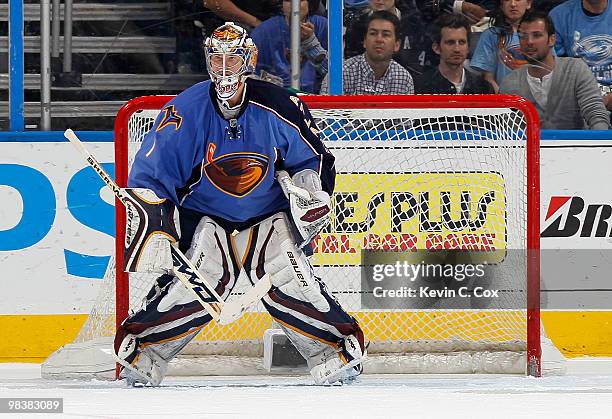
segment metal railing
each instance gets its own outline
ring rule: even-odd
[[[171,18],[169,3],[118,3],[114,4],[102,3],[74,3],[72,7],[72,21],[114,21],[129,20],[133,21],[140,20],[165,20]],[[24,4],[24,21],[40,21],[40,8],[39,4]],[[53,0],[52,5],[51,12],[54,22],[56,14],[58,17],[58,22],[64,19],[64,5],[58,0]],[[0,22],[4,21],[8,21],[9,4],[0,4]]]
[[[40,4],[23,4],[23,0],[9,0],[9,5],[0,5],[0,21],[9,21],[10,37],[0,37],[0,52],[9,52],[10,73],[9,90],[10,101],[9,110],[11,129],[20,131],[24,129],[25,108],[30,109],[31,104],[24,104],[24,53],[41,53],[41,95],[45,95],[40,105],[44,108],[51,86],[49,79],[51,69],[47,70],[48,54],[45,50],[49,49],[51,57],[59,58],[59,54],[63,52],[62,68],[66,73],[72,69],[72,53],[174,53],[176,49],[176,39],[167,37],[72,37],[72,21],[145,20],[167,20],[171,15],[169,3],[149,3],[129,4],[77,3],[73,5],[71,0],[66,0],[64,5],[60,4],[60,0],[41,0]],[[329,20],[329,73],[330,93],[339,94],[342,90],[342,0],[329,0],[327,5]],[[297,59],[299,52],[299,26],[297,21],[299,1],[292,0],[292,67],[291,78],[294,85],[299,82],[299,63]],[[49,37],[43,35],[43,42],[40,36],[23,36],[24,19],[28,21],[40,21],[46,32],[50,26],[50,45],[46,41]],[[64,20],[64,37],[60,37],[60,23]],[[47,106],[51,110],[56,108]]]

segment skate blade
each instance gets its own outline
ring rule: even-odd
[[[347,364],[342,368],[335,373],[328,376],[327,375],[326,380],[319,384],[324,386],[350,384],[354,382],[358,378],[359,374],[349,377],[343,380],[338,380],[339,377],[344,374],[349,370],[360,364],[364,360],[364,356],[360,359],[356,359],[352,361]]]

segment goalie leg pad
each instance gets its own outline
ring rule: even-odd
[[[295,246],[293,237],[290,231],[289,222],[285,213],[277,213],[253,227],[250,235],[240,232],[234,240],[238,243],[248,241],[253,248],[246,251],[245,268],[251,278],[261,278],[266,272],[271,275],[273,286],[282,289],[284,293],[296,299],[310,303],[319,311],[329,311],[329,304],[321,293],[312,268],[303,252]],[[248,257],[252,254],[252,258]]]
[[[122,374],[129,382],[159,384],[165,374],[168,362],[182,350],[212,318],[183,284],[171,275],[162,275],[155,280],[140,309],[123,322],[116,334],[114,349],[118,361],[124,368]],[[203,217],[198,224],[193,235],[191,248],[187,251],[187,255],[202,274],[213,284],[217,284],[216,289],[222,298],[227,298],[236,282],[234,273],[230,269],[231,264],[227,248],[226,232],[208,217]]]
[[[157,280],[141,309],[127,318],[117,331],[115,343],[117,346],[125,336],[131,334],[139,338],[139,343],[152,343],[174,337],[187,332],[193,328],[203,326],[211,320],[210,316],[177,279],[164,275]]]
[[[233,260],[234,254],[231,248],[231,235],[228,233],[212,219],[206,216],[201,218],[195,229],[190,249],[186,253],[186,255],[206,280],[211,284],[216,284],[216,290],[222,299],[226,299],[236,283],[239,272],[235,267]]]
[[[116,360],[122,367],[119,375],[120,379],[125,379],[129,385],[135,386],[139,384],[143,385],[150,384],[154,386],[159,385],[164,378],[168,363],[160,357],[152,350],[148,348],[141,348],[138,343],[138,339],[133,335],[127,335],[122,341],[116,354]]]
[[[308,335],[303,331],[287,324],[279,322],[286,335],[302,356],[306,359],[315,383],[320,385],[337,383],[349,383],[362,373],[362,362],[366,357],[366,352],[363,333],[358,328],[355,333],[333,341],[325,341],[318,339],[313,335]]]
[[[123,366],[122,376],[132,383],[136,383],[158,385],[164,377],[167,367],[167,363],[211,320],[210,316],[177,279],[169,275],[163,275],[156,280],[154,285],[144,300],[142,308],[127,318],[117,330],[114,343],[114,352],[118,362]]]
[[[342,381],[355,376],[361,371],[361,360],[365,351],[363,343],[363,334],[356,320],[348,314],[330,294],[321,280],[315,276],[312,267],[303,252],[295,246],[286,214],[279,213],[263,221],[249,231],[240,232],[233,239],[238,249],[237,254],[244,255],[244,267],[248,269],[251,278],[260,278],[266,273],[270,273],[274,287],[262,300],[265,307],[280,326],[296,348],[307,361],[311,369],[323,364],[324,368],[318,367],[317,382]]]

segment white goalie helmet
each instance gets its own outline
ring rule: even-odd
[[[210,37],[205,40],[204,46],[207,69],[212,80],[215,84],[217,95],[222,100],[228,100],[235,95],[240,85],[244,81],[246,74],[254,72],[257,60],[257,49],[254,43],[245,30],[232,22],[228,22],[214,30]]]

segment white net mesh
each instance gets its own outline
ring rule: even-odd
[[[527,146],[524,115],[514,109],[471,109],[467,103],[462,109],[423,109],[370,107],[366,109],[311,109],[322,138],[336,158],[337,177],[331,228],[315,240],[312,261],[317,273],[342,305],[358,319],[370,344],[369,354],[389,354],[469,352],[520,353],[526,351],[527,317],[527,274],[526,251],[527,213]],[[457,295],[461,285],[473,290],[475,283],[465,282],[426,284],[427,292],[437,293],[437,297],[415,298],[387,298],[378,309],[374,290],[363,285],[362,275],[363,249],[412,252],[423,249],[462,249],[487,251],[488,273],[484,288],[499,290],[496,298]],[[185,350],[184,354],[259,357],[263,354],[262,333],[272,325],[272,320],[262,306],[253,309],[232,325],[209,324]],[[95,307],[77,339],[83,341],[102,336],[112,336],[115,328],[115,265],[112,259]],[[129,165],[159,110],[135,112],[129,121]],[[154,279],[143,275],[129,275],[129,308],[136,311]],[[434,371],[430,358],[417,358],[418,367],[410,368],[414,372]],[[387,362],[398,373],[397,361]],[[239,283],[232,295],[243,291]],[[444,362],[457,362],[445,354]]]

